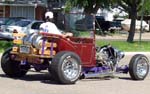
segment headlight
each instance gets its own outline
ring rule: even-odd
[[[120,51],[119,50],[114,48],[115,53],[116,51],[117,57],[117,58],[121,59],[124,58],[125,54],[124,52]]]
[[[117,54],[119,54],[119,58],[121,59],[124,58],[125,54],[125,53],[121,51]]]

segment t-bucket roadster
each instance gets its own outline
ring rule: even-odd
[[[73,84],[80,78],[105,77],[111,76],[115,74],[116,73],[128,73],[128,71],[130,75],[133,80],[144,80],[147,75],[149,71],[149,62],[146,56],[145,56],[141,54],[134,55],[131,59],[129,63],[129,65],[119,66],[119,61],[124,57],[124,53],[123,52],[118,50],[110,45],[100,46],[102,47],[96,47],[95,42],[95,36],[94,31],[91,31],[91,36],[90,38],[78,37],[70,37],[68,38],[57,35],[45,33],[34,33],[27,35],[22,34],[18,33],[14,33],[13,47],[10,48],[5,51],[2,56],[1,61],[1,65],[2,69],[7,76],[12,77],[21,77],[25,75],[27,75],[26,74],[30,68],[34,68],[36,71],[47,70],[48,70],[51,75],[52,78],[62,84]]]

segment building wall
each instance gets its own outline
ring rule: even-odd
[[[41,6],[37,6],[35,10],[35,16],[36,14],[35,19],[40,20],[44,20],[44,16],[46,11],[46,8]]]
[[[10,13],[10,6],[0,6],[0,17],[9,17]]]
[[[30,19],[34,19],[35,17],[35,6],[10,6],[10,16],[13,17],[22,17]]]
[[[5,6],[5,17],[9,17],[10,15],[10,6]]]
[[[44,20],[44,15],[46,11],[46,8],[42,6],[14,6],[8,5],[10,6],[7,5],[3,6],[5,5],[1,6],[0,7],[0,17],[23,17],[31,19],[42,20]]]
[[[2,6],[0,6],[0,17],[3,17],[4,7]]]

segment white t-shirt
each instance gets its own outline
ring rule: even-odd
[[[57,28],[55,24],[51,22],[44,22],[46,23],[42,23],[40,26],[40,32],[45,32],[49,33],[54,34],[62,35],[61,31]]]

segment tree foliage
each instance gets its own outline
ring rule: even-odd
[[[84,8],[84,12],[87,13],[94,13],[95,14],[99,8],[104,8],[105,6],[105,8],[109,6],[112,2],[114,0],[67,0],[65,1],[70,2],[70,6],[75,7]]]
[[[118,5],[119,5],[123,8],[124,8],[125,11],[129,13],[129,18],[131,13],[132,15],[133,9],[134,11],[135,12],[139,12],[137,11],[141,10],[142,5],[141,2],[143,0],[117,0]]]
[[[133,42],[134,40],[135,29],[136,21],[138,14],[139,13],[142,11],[143,8],[145,11],[149,11],[150,5],[149,7],[150,1],[148,0],[115,0],[118,4],[119,5],[123,8],[124,8],[124,9],[127,13],[128,11],[129,17],[131,19],[131,23],[129,33],[127,40],[129,42]],[[147,13],[149,12],[145,12],[143,13]],[[143,5],[144,3],[144,7]]]
[[[145,0],[144,5],[144,15],[150,15],[150,0]]]
[[[69,3],[70,7],[80,7],[84,8],[84,12],[87,13],[93,13],[95,14],[99,8],[107,8],[111,5],[115,5],[120,6],[129,14],[129,18],[131,19],[131,23],[129,33],[127,40],[129,42],[133,42],[134,38],[135,30],[136,20],[139,12],[141,11],[142,7],[142,5],[144,8],[146,14],[147,12],[147,15],[150,14],[150,10],[149,12],[150,6],[149,7],[150,3],[150,0],[145,0],[143,1],[145,1],[144,6],[142,4],[142,2],[143,0],[65,0],[68,2],[71,2]]]
[[[127,13],[128,11],[129,17],[131,20],[130,28],[129,33],[127,40],[129,42],[133,42],[134,39],[135,29],[136,22],[137,16],[138,11],[141,9],[141,1],[143,0],[116,0],[119,6],[120,5],[123,9],[124,7],[124,9]]]

